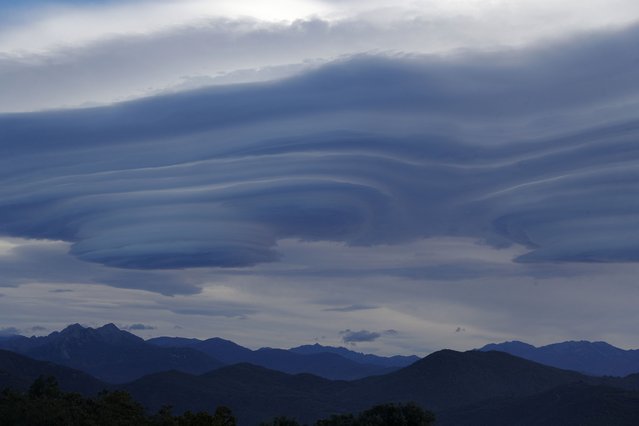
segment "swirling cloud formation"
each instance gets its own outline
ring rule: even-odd
[[[423,56],[354,56],[282,81],[218,87],[153,97],[104,107],[0,115],[0,233],[11,237],[69,241],[72,254],[82,260],[120,268],[173,269],[196,267],[244,267],[278,260],[277,241],[287,238],[336,241],[352,245],[395,244],[435,236],[472,237],[496,246],[523,244],[531,250],[517,259],[521,262],[622,262],[639,260],[639,204],[636,190],[639,179],[639,132],[638,27],[576,39],[551,47],[537,47],[515,52],[443,57]]]

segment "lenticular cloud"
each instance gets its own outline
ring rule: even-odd
[[[277,241],[286,238],[338,241],[353,245],[395,244],[435,236],[468,236],[500,247],[518,242],[531,250],[518,261],[639,261],[639,205],[636,190],[639,179],[639,126],[636,27],[625,31],[572,42],[554,49],[533,48],[524,53],[471,55],[467,59],[426,57],[352,57],[297,77],[277,82],[211,88],[144,99],[105,107],[0,116],[0,233],[14,237],[62,240],[71,243],[71,253],[80,259],[110,266],[140,269],[169,269],[195,267],[242,267],[278,260]]]

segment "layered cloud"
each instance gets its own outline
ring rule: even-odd
[[[202,279],[190,277],[186,274],[179,274],[171,271],[165,272],[128,270],[106,267],[99,264],[85,262],[68,255],[69,249],[69,243],[50,241],[46,242],[30,240],[24,241],[14,241],[15,246],[6,253],[0,256],[0,269],[2,273],[0,280],[0,287],[16,287],[23,284],[36,283],[75,284],[103,284],[115,287],[121,287],[135,289],[144,289],[167,295],[199,293],[201,289]],[[50,292],[62,294],[74,292],[68,288],[56,288]]]
[[[142,99],[106,107],[0,116],[3,143],[0,147],[0,232],[13,237],[67,241],[75,258],[115,268],[154,270],[199,267],[245,267],[280,260],[276,242],[287,238],[344,242],[351,246],[398,244],[421,238],[454,236],[473,238],[495,246],[524,245],[530,250],[516,259],[521,262],[621,262],[639,260],[638,207],[632,190],[637,184],[638,95],[636,39],[639,29],[635,27],[575,40],[550,48],[535,47],[524,51],[445,58],[413,56],[356,56],[283,81],[203,89]]]
[[[510,49],[536,42],[584,35],[591,31],[631,24],[639,15],[639,4],[633,0],[589,0],[587,8],[575,1],[518,0],[515,4],[507,0],[468,0],[460,1],[426,0],[393,2],[383,1],[361,2],[357,1],[279,0],[267,3],[252,0],[226,1],[181,0],[142,1],[102,1],[82,2],[62,0],[46,2],[4,2],[0,6],[0,111],[11,112],[103,104],[196,86],[270,80],[296,74],[342,57],[362,53],[405,52],[421,54]]]

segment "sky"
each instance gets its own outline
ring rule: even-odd
[[[639,49],[639,4],[634,0],[413,0],[340,0],[206,1],[198,0],[28,1],[0,2],[0,334],[44,335],[75,322],[94,327],[111,322],[141,336],[223,337],[252,348],[320,343],[380,354],[426,354],[442,348],[465,350],[509,339],[540,345],[567,340],[603,340],[624,348],[637,348],[639,248]]]

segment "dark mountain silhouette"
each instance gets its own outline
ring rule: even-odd
[[[601,383],[605,385],[631,390],[639,391],[639,373],[635,373],[622,378],[616,377],[612,377],[608,376],[601,379]]]
[[[491,344],[481,347],[480,351],[497,351],[506,352],[516,356],[554,367],[576,371],[591,375],[600,376],[608,375],[613,376],[625,376],[632,373],[639,373],[639,350],[624,350],[603,342],[571,341],[536,347],[522,342],[515,341],[496,344]]]
[[[341,402],[339,396],[343,390],[349,387],[349,382],[332,381],[308,374],[291,375],[248,364],[238,364],[222,368],[201,376],[196,376],[175,372],[160,373],[145,377],[125,386],[126,390],[152,410],[156,409],[168,403],[172,404],[177,412],[185,410],[199,411],[210,410],[219,405],[229,406],[238,419],[239,425],[254,425],[262,421],[284,414],[304,422],[326,416],[333,412],[346,410],[348,406]]]
[[[231,341],[216,337],[205,340],[181,338],[160,337],[147,340],[147,342],[160,346],[167,347],[187,347],[201,351],[227,364],[232,364],[246,362],[252,362],[253,354],[252,350],[239,345]]]
[[[240,364],[222,368],[200,376],[196,376],[175,372],[160,373],[145,377],[125,386],[135,397],[154,410],[165,404],[172,404],[176,410],[211,410],[218,405],[225,405],[231,408],[243,424],[252,424],[281,414],[307,422],[336,413],[356,412],[381,402],[416,402],[426,409],[440,411],[498,399],[530,396],[562,385],[597,380],[577,373],[545,366],[499,352],[459,352],[445,350],[433,354],[401,370],[389,374],[352,381],[332,381],[306,374],[290,375],[247,364]]]
[[[387,367],[383,367],[376,365],[358,363],[347,359],[339,355],[331,353],[323,353],[304,355],[297,354],[283,349],[263,348],[253,352],[253,357],[247,361],[270,369],[292,374],[303,373],[308,373],[317,375],[325,378],[339,380],[352,380],[370,376],[384,374],[396,370],[396,368]]]
[[[381,402],[414,402],[437,413],[440,425],[484,424],[489,425],[543,425],[637,424],[639,409],[639,374],[623,378],[610,377],[598,378],[546,366],[499,352],[457,352],[443,349],[407,367],[389,374],[352,381],[333,381],[308,374],[291,375],[244,363],[225,367],[200,375],[169,371],[151,374],[127,384],[110,386],[128,391],[152,412],[165,405],[172,405],[177,413],[187,410],[212,412],[219,404],[230,407],[238,418],[240,425],[251,425],[282,415],[295,418],[306,423],[335,414],[358,412]],[[46,362],[36,361],[10,352],[0,351],[0,387],[8,386],[23,389],[41,374],[57,376],[64,389],[93,394],[107,385],[80,372]]]
[[[21,335],[13,335],[9,336],[4,336],[0,337],[0,349],[9,349],[16,352],[20,352],[28,348],[33,340]]]
[[[187,347],[202,341],[196,338],[169,337],[164,336],[163,337],[151,338],[146,340],[146,342],[162,347]]]
[[[161,337],[147,340],[147,342],[166,347],[173,345],[180,347],[186,347],[198,350],[211,356],[227,364],[240,363],[249,363],[282,372],[294,374],[301,373],[307,373],[330,379],[341,380],[351,380],[369,376],[383,374],[396,370],[396,367],[387,367],[379,365],[362,363],[348,359],[338,354],[327,352],[313,353],[306,355],[283,349],[262,348],[255,351],[241,346],[231,341],[219,338],[213,338],[205,340]]]
[[[437,426],[471,426],[480,425],[503,426],[599,426],[603,425],[626,426],[634,426],[639,424],[639,392],[631,392],[611,387],[588,385],[584,383],[577,383],[557,387],[531,396],[509,398],[485,402],[474,406],[458,408],[438,413]]]
[[[35,360],[11,351],[0,350],[0,390],[7,388],[25,391],[40,375],[56,377],[62,390],[70,392],[77,392],[86,395],[93,395],[110,386],[83,372],[48,362]]]
[[[403,369],[385,376],[365,378],[357,382],[358,388],[357,395],[373,403],[383,401],[414,401],[428,409],[437,411],[452,407],[494,398],[531,395],[560,385],[582,381],[589,381],[588,377],[575,372],[557,369],[536,363],[501,352],[484,352],[476,351],[460,352],[442,349]]]
[[[124,383],[154,372],[176,370],[193,373],[202,373],[221,367],[222,363],[205,354],[189,348],[161,348],[147,343],[142,339],[111,324],[95,329],[75,324],[69,326],[60,332],[55,332],[43,337],[19,338],[0,341],[0,348],[17,352],[35,359],[48,361],[83,371],[109,383]]]
[[[398,368],[405,367],[421,359],[416,355],[408,356],[404,356],[398,355],[389,357],[385,357],[353,351],[343,347],[324,346],[316,343],[312,345],[305,345],[292,348],[288,350],[295,353],[307,355],[322,353],[333,353],[356,362],[364,364],[376,365],[385,367]]]

